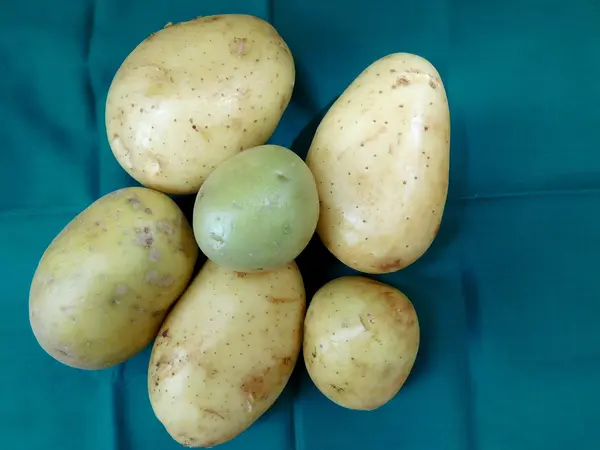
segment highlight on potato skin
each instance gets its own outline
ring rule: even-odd
[[[295,69],[293,57],[287,45],[270,23],[253,16],[238,13],[203,17],[171,25],[153,34],[138,45],[126,58],[116,73],[108,91],[105,115],[107,135],[112,152],[123,169],[142,185],[170,194],[195,194],[209,174],[223,162],[245,149],[266,143],[273,133],[290,101],[295,82]]]
[[[410,300],[396,288],[363,276],[348,276],[333,280],[319,289],[310,303],[305,320],[303,351],[305,364],[310,377],[318,389],[330,400],[342,407],[359,410],[374,410],[389,402],[400,390],[412,370],[419,349],[420,333],[418,317]]]
[[[72,367],[91,370],[112,367],[129,359],[149,344],[155,336],[169,308],[183,292],[191,278],[198,253],[191,226],[175,202],[162,193],[145,188],[132,187],[117,190],[100,198],[73,219],[50,244],[41,258],[31,282],[29,301],[29,313],[31,328],[40,346],[55,359]]]
[[[395,53],[376,61],[359,75],[329,109],[319,126],[310,147],[306,161],[316,179],[321,203],[321,211],[317,232],[325,246],[343,263],[360,272],[372,274],[390,273],[406,267],[421,257],[431,245],[438,231],[445,206],[449,181],[450,121],[448,102],[440,75],[430,62],[419,56],[405,53]]]

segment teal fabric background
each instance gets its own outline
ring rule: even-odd
[[[113,159],[104,132],[104,101],[109,84],[120,63],[138,42],[167,23],[215,13],[246,12],[271,20],[288,43],[297,63],[297,85],[292,102],[271,141],[305,154],[321,113],[364,67],[385,54],[400,51],[419,53],[437,66],[447,87],[452,116],[451,183],[447,208],[438,238],[424,257],[404,271],[378,278],[403,289],[413,301],[421,320],[422,346],[414,371],[399,395],[379,410],[369,413],[347,411],[326,400],[310,382],[301,361],[285,393],[259,422],[222,449],[301,450],[368,449],[445,450],[585,450],[600,449],[600,330],[600,282],[595,281],[600,245],[600,113],[600,3],[596,0],[489,0],[355,1],[173,0],[66,0],[62,2],[0,0],[0,263],[2,286],[0,305],[0,448],[11,450],[137,450],[178,448],[152,414],[146,388],[147,350],[118,368],[97,372],[78,371],[56,363],[37,346],[28,323],[28,289],[37,261],[53,237],[80,211],[104,193],[134,183]],[[309,295],[329,279],[350,272],[328,254],[316,239],[300,260]],[[190,198],[178,200],[187,213],[191,212]]]

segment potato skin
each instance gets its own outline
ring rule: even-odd
[[[420,337],[418,320],[415,309],[409,299],[397,289],[383,283],[360,276],[349,276],[336,279],[326,284],[314,296],[306,313],[303,348],[304,359],[309,375],[319,390],[332,401],[345,408],[360,410],[373,410],[388,402],[397,394],[407,378],[414,364],[418,350]]]
[[[342,262],[358,271],[375,274],[392,272],[404,268],[422,256],[432,243],[441,221],[446,200],[449,175],[450,118],[445,89],[437,71],[428,61],[416,55],[397,53],[385,57],[373,63],[355,79],[328,111],[318,128],[307,156],[307,163],[316,178],[321,204],[321,212],[317,232],[326,247]]]
[[[208,260],[183,296],[177,303],[165,321],[154,344],[150,362],[148,383],[151,405],[157,417],[176,441],[188,447],[210,447],[232,439],[253,424],[275,401],[283,390],[293,370],[301,349],[303,324],[306,302],[303,282],[298,268],[294,262],[273,271],[254,273],[235,272]]]
[[[108,139],[114,155],[123,168],[141,184],[167,193],[178,194],[195,193],[212,170],[220,164],[243,149],[263,144],[270,138],[290,100],[295,80],[295,66],[290,50],[274,28],[268,23],[254,16],[237,14],[226,14],[199,18],[168,26],[141,42],[127,57],[115,75],[107,96],[105,117]]]
[[[117,190],[100,198],[72,220],[51,243],[42,256],[32,280],[29,299],[30,324],[38,342],[47,353],[64,364],[81,369],[102,369],[121,363],[139,352],[151,342],[172,303],[180,296],[191,278],[198,251],[190,225],[177,205],[164,194],[149,189],[136,187]]]
[[[314,177],[302,159],[286,148],[275,145],[265,145],[246,150],[217,168],[202,186],[196,198],[193,216],[193,226],[196,239],[202,252],[216,263],[235,270],[248,272],[253,271],[271,270],[294,260],[306,247],[314,234],[319,216],[319,198]]]

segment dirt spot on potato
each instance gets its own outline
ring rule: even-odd
[[[160,309],[162,310],[157,310],[153,312],[152,313],[152,317],[156,318],[161,317],[165,315],[167,311],[167,309]],[[164,331],[168,331],[168,328],[167,330]]]
[[[432,78],[431,80],[430,78],[429,84],[432,89],[437,89],[439,85],[438,81],[434,78]]]
[[[229,49],[231,54],[238,56],[242,56],[247,55],[250,51],[250,47],[246,38],[234,37],[233,41],[229,45]]]
[[[372,315],[373,314],[368,313],[363,315],[359,315],[359,319],[363,327],[366,331],[369,331],[375,323],[375,321]]]
[[[134,230],[136,234],[135,240],[135,244],[150,248],[154,242],[154,238],[151,229],[148,227],[139,228],[141,227],[135,227]]]
[[[169,336],[169,328],[167,328],[159,335],[164,338],[168,338]]]
[[[271,296],[270,299],[271,302],[277,304],[286,303],[290,303],[295,302],[301,300],[298,298],[278,297],[275,297]]]
[[[134,210],[138,210],[141,209],[142,205],[141,201],[140,200],[137,196],[134,195],[127,198],[127,202],[129,206],[131,206]]]
[[[162,220],[158,222],[157,223],[156,227],[158,231],[166,235],[172,235],[174,230],[173,231],[173,226],[166,221]]]
[[[170,274],[162,275],[155,271],[151,270],[146,274],[145,281],[151,285],[161,287],[168,287],[172,285],[174,281],[174,278]]]
[[[149,260],[153,262],[157,262],[160,261],[161,257],[161,254],[159,250],[153,248],[153,249],[150,250],[149,255]]]
[[[247,398],[248,410],[251,412],[256,401],[263,400],[268,400],[270,393],[274,391],[273,386],[279,386],[284,383],[291,372],[293,363],[293,358],[289,357],[282,357],[277,359],[277,363],[262,370],[251,372],[244,378],[241,385],[241,389]]]

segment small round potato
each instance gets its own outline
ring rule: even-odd
[[[336,404],[350,409],[363,410],[373,410],[388,402],[397,394],[407,378],[415,361],[419,345],[419,325],[414,307],[405,295],[393,287],[362,276],[350,276],[336,279],[323,286],[314,296],[310,304],[305,321],[303,352],[308,373],[319,390]]]
[[[247,272],[273,269],[293,261],[306,247],[315,231],[319,213],[319,203],[316,185],[312,174],[302,159],[286,148],[273,145],[265,145],[246,150],[228,161],[214,171],[200,189],[196,199],[193,216],[194,233],[200,248],[207,257],[219,264],[235,270]]]
[[[150,401],[156,416],[175,440],[188,447],[209,447],[231,440],[256,422],[273,404],[286,386],[301,351],[303,323],[306,301],[302,277],[296,264],[292,263],[269,272],[241,273],[219,266],[209,260],[204,265],[195,279],[167,317],[154,344],[149,366],[148,384]]]
[[[244,149],[264,144],[272,135],[290,101],[295,80],[294,62],[289,48],[271,24],[253,16],[238,13],[204,17],[168,26],[147,38],[130,53],[115,75],[107,96],[105,117],[108,138],[112,150],[120,165],[141,184],[167,193],[178,194],[196,193],[207,176],[220,164]]]
[[[166,195],[149,189],[133,187],[118,190],[102,197],[73,219],[51,243],[42,256],[31,283],[29,302],[30,323],[35,336],[44,350],[57,360],[69,366],[84,369],[102,369],[121,363],[139,352],[151,342],[173,302],[181,295],[191,278],[198,252],[190,224],[176,204]]]

